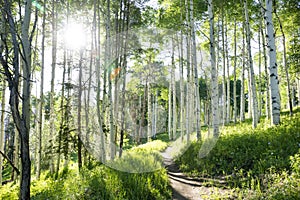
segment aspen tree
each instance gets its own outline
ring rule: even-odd
[[[266,10],[265,14],[266,32],[267,39],[268,59],[268,63],[270,82],[270,91],[271,119],[271,123],[274,125],[278,125],[280,122],[280,104],[279,83],[277,69],[278,68],[276,60],[276,53],[275,38],[274,27],[272,17],[272,0],[266,0]]]

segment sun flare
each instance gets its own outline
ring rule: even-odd
[[[65,39],[65,43],[66,47],[73,50],[77,50],[83,48],[86,42],[86,34],[84,30],[83,25],[76,23],[69,23],[65,30],[65,34],[64,35]]]

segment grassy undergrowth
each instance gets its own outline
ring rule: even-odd
[[[300,112],[299,108],[291,119],[286,113],[282,113],[282,121],[281,125],[275,127],[271,127],[268,120],[262,119],[257,129],[252,129],[250,122],[243,123],[236,125],[228,125],[221,130],[221,135],[216,145],[208,155],[201,159],[197,156],[201,146],[200,142],[192,143],[191,147],[177,161],[183,171],[191,175],[200,177],[204,180],[204,184],[230,189],[232,194],[227,198],[254,199],[300,199],[300,117]],[[215,196],[216,199],[225,197],[219,196]]]
[[[31,199],[35,200],[56,199],[65,199],[96,200],[100,199],[115,200],[138,200],[143,199],[147,200],[160,199],[171,199],[171,193],[168,178],[165,168],[160,168],[152,172],[144,173],[132,173],[124,172],[110,168],[102,164],[95,164],[89,168],[83,168],[79,174],[75,162],[67,168],[61,171],[57,179],[52,178],[49,173],[43,173],[40,180],[32,180],[31,187]],[[167,147],[167,143],[158,140],[152,141],[152,142],[130,149],[131,155],[144,155],[144,157],[134,157],[133,162],[138,162],[140,166],[141,160],[148,165],[155,165],[151,162],[158,161],[152,157],[158,158],[157,153]],[[0,199],[18,199],[18,192],[19,188],[18,184],[9,183],[1,187],[0,194]],[[118,161],[120,165],[127,166],[131,160],[127,158],[123,160]]]
[[[163,161],[160,152],[167,148],[168,144],[169,143],[159,140],[155,140],[150,142],[125,150],[120,159],[118,158],[110,162],[107,162],[106,165],[114,169],[121,171],[133,173],[150,172],[159,170],[163,168]]]
[[[93,167],[93,169],[83,169],[80,174],[74,169],[64,170],[60,175],[58,179],[51,178],[44,174],[40,180],[33,180],[31,184],[31,199],[34,200],[57,199],[78,199],[82,200],[114,199],[119,199],[121,200],[126,199],[130,200],[135,199],[170,199],[171,193],[169,189],[167,175],[164,169],[155,172],[140,174],[133,174],[117,171],[101,165]],[[3,186],[0,192],[0,199],[18,199],[18,185],[10,183]]]

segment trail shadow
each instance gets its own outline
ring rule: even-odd
[[[174,180],[183,184],[195,187],[199,187],[204,186],[199,182],[194,182],[196,181],[192,182],[189,182],[189,179],[181,178],[176,178],[176,176],[170,176],[168,177]]]
[[[183,196],[176,190],[172,188],[172,199],[175,200],[190,200],[190,199]]]

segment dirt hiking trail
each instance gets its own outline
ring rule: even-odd
[[[172,199],[175,200],[196,200],[209,199],[213,199],[214,194],[217,194],[224,197],[228,195],[226,189],[204,186],[204,180],[189,177],[180,171],[179,168],[174,161],[172,157],[173,148],[175,148],[176,147],[171,145],[163,152],[161,154],[163,158],[163,162],[165,167],[166,167],[171,187],[172,187]]]

